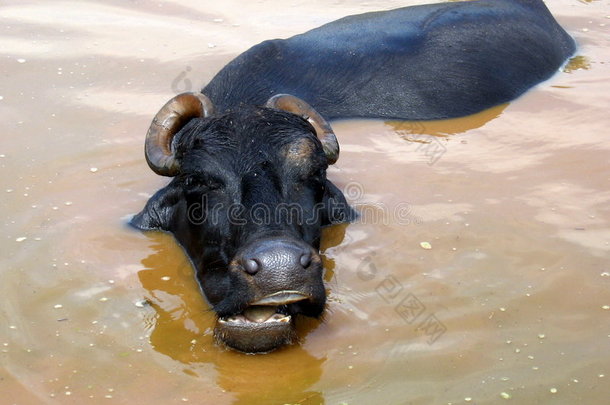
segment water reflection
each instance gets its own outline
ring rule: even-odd
[[[386,125],[390,126],[395,132],[408,141],[423,142],[416,136],[421,135],[427,135],[437,137],[446,137],[449,135],[453,135],[466,132],[473,129],[479,128],[496,118],[500,116],[509,104],[505,103],[488,109],[479,113],[464,117],[442,120],[418,121],[386,121]]]
[[[147,292],[145,310],[149,311],[145,321],[150,330],[150,344],[156,351],[181,363],[185,374],[195,377],[204,377],[207,364],[212,364],[217,372],[217,384],[223,389],[236,395],[236,404],[275,403],[323,404],[324,399],[321,393],[311,389],[312,385],[319,381],[326,357],[317,358],[308,353],[300,344],[286,347],[266,355],[245,355],[219,347],[214,341],[213,334],[215,316],[202,296],[189,261],[167,234],[148,233],[153,253],[141,261],[144,268],[138,272],[139,280]],[[325,229],[324,248],[331,248],[343,242],[346,225]],[[297,324],[298,333],[304,341],[308,334],[319,326],[319,321],[300,317]],[[326,259],[326,282],[333,277],[334,261]]]
[[[590,70],[591,66],[590,60],[586,57],[582,55],[578,55],[571,58],[568,62],[563,70],[566,73],[572,73],[579,70]]]

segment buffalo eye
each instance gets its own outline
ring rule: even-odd
[[[185,177],[184,182],[185,188],[190,192],[206,192],[216,190],[221,188],[223,183],[213,177],[200,174],[195,174],[193,175],[189,175]]]

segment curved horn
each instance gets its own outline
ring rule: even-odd
[[[308,104],[304,101],[294,96],[287,94],[279,94],[272,97],[267,101],[266,106],[270,108],[287,111],[298,115],[309,121],[315,129],[318,138],[321,142],[329,164],[331,165],[335,163],[339,156],[339,145],[336,137],[328,122]]]
[[[171,147],[173,137],[190,119],[198,117],[207,117],[213,113],[213,105],[210,99],[201,93],[197,93],[189,92],[180,94],[168,101],[155,116],[149,128],[145,142],[145,154],[147,162],[150,167],[155,173],[165,176],[174,176],[178,174],[179,170],[179,163],[175,157]]]

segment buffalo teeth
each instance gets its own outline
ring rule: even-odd
[[[266,321],[277,322],[289,322],[291,318],[290,315],[285,315],[278,313],[276,313],[270,318]]]
[[[266,319],[261,321],[248,319],[247,317],[242,314],[227,317],[223,318],[219,318],[219,323],[244,324],[256,324],[279,323],[288,323],[291,319],[291,315],[286,315],[279,313],[275,313]]]

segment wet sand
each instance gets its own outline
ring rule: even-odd
[[[0,309],[0,390],[5,404],[189,403],[208,404],[418,404],[501,403],[606,404],[610,395],[610,141],[608,137],[610,98],[610,7],[606,1],[553,0],[548,6],[579,43],[578,56],[565,70],[512,103],[470,117],[440,122],[413,123],[351,120],[333,123],[343,154],[328,174],[363,214],[359,222],[325,229],[323,248],[330,305],[323,322],[305,320],[300,326],[301,343],[267,355],[247,356],[215,346],[211,332],[215,318],[200,293],[188,261],[169,235],[137,233],[126,226],[126,219],[141,209],[149,196],[168,181],[151,173],[143,158],[143,139],[151,119],[164,102],[178,92],[199,89],[230,59],[260,40],[293,35],[348,14],[418,4],[414,1],[322,2],[228,1],[212,5],[192,1],[170,2],[124,1],[13,1],[0,4],[0,130],[1,260]]]

